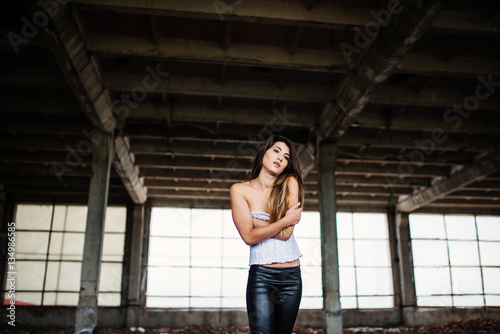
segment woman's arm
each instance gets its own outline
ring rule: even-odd
[[[231,205],[233,220],[238,231],[243,240],[246,244],[251,245],[258,243],[271,237],[287,226],[297,224],[300,220],[301,209],[296,205],[287,212],[286,216],[272,224],[260,227],[254,227],[249,207],[243,195],[241,184],[234,184],[230,190]]]

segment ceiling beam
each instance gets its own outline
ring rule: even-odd
[[[377,11],[382,9],[369,6],[349,6],[331,3],[317,3],[309,9],[305,7],[303,1],[299,0],[282,2],[278,1],[254,0],[255,1],[241,3],[230,11],[225,12],[223,16],[224,20],[283,25],[291,25],[332,29],[345,29],[341,25],[358,26],[364,26],[369,22],[375,20],[370,11]],[[186,18],[198,18],[220,20],[220,10],[210,2],[202,0],[192,0],[186,3],[173,0],[168,1],[146,2],[139,0],[132,0],[125,2],[118,0],[75,0],[76,7],[88,10],[103,10],[122,13],[168,16]],[[430,31],[467,35],[479,35],[487,37],[500,37],[500,23],[496,20],[485,20],[483,12],[468,10],[447,10],[440,15],[435,22],[431,23]]]
[[[145,38],[126,36],[90,35],[87,41],[88,50],[97,56],[112,57],[127,57],[169,60],[181,60],[205,63],[229,64],[238,66],[263,66],[279,68],[330,73],[344,73],[349,70],[349,66],[340,48],[336,50],[324,50],[302,49],[297,53],[290,53],[290,50],[296,50],[296,44],[300,37],[298,32],[288,51],[280,47],[264,45],[251,45],[231,44],[231,48],[225,49],[218,44],[199,41],[194,49],[191,41],[173,40],[162,42],[157,45]],[[397,67],[395,72],[419,75],[432,75],[456,77],[475,77],[479,74],[500,74],[500,60],[496,59],[472,58],[455,58],[448,62],[441,56],[422,54],[409,54]]]
[[[92,125],[105,133],[113,132],[117,126],[116,120],[113,114],[111,99],[108,92],[102,84],[100,70],[91,57],[83,42],[84,38],[80,32],[79,26],[68,5],[58,4],[59,8],[58,14],[50,18],[50,24],[43,28],[45,38],[54,58],[76,98]],[[137,180],[139,179],[138,172],[134,167],[124,140],[118,135],[115,140],[113,163],[133,201],[138,204],[146,201],[146,190]],[[42,10],[37,0],[25,0],[24,5],[33,16]]]
[[[337,141],[369,102],[373,94],[379,87],[396,69],[411,48],[419,39],[441,10],[443,0],[424,2],[405,2],[394,8],[391,17],[391,21],[380,32],[362,55],[351,72],[346,73],[340,83],[336,99],[331,105],[327,104],[318,119],[316,133],[316,143],[323,140]],[[314,167],[314,147],[312,142],[307,148],[300,151],[300,159],[303,163],[301,167],[305,175]]]
[[[346,74],[340,84],[340,88],[335,101],[330,108],[324,110],[319,119],[319,127],[317,133],[319,139],[336,140],[341,137],[347,128],[363,108],[368,104],[372,95],[380,86],[395,70],[407,53],[419,39],[426,29],[439,13],[443,1],[427,1],[426,3],[406,2],[398,9],[399,13],[391,15],[391,22],[383,29],[357,63],[353,71]]]
[[[152,41],[154,45],[158,45],[161,43],[162,39],[162,32],[161,17],[160,17],[153,15],[150,17],[151,27],[151,33]]]
[[[491,174],[500,170],[500,152],[492,152],[483,157],[478,159],[469,166],[462,169],[445,178],[438,180],[431,186],[424,189],[413,195],[400,199],[397,205],[397,210],[404,212],[411,212],[424,206],[429,203],[442,199],[447,195],[453,192],[465,187],[474,182],[479,181]]]
[[[368,103],[391,105],[404,105],[427,106],[450,108],[453,104],[460,103],[469,95],[475,92],[466,92],[448,89],[437,89],[429,90],[416,94],[412,89],[393,86],[384,86],[376,92],[372,92],[378,84],[369,85],[367,80],[375,80],[375,78],[360,78],[365,74],[353,74],[344,79],[344,90],[336,94],[335,88],[330,85],[308,84],[288,84],[281,88],[275,83],[262,81],[236,80],[226,80],[225,84],[221,84],[219,79],[214,78],[173,76],[147,92],[156,93],[185,94],[191,95],[272,100],[317,103],[326,103],[335,99],[336,105],[326,108],[320,120],[322,137],[338,137],[355,119],[359,112]],[[133,73],[108,73],[103,76],[103,83],[108,89],[119,92],[128,92],[142,83],[144,75]],[[499,110],[500,96],[493,95],[480,103],[479,109],[490,110]],[[347,105],[347,94],[354,93],[358,97]],[[360,96],[362,91],[356,90],[359,85],[363,85],[364,93]],[[342,110],[350,110],[353,112],[340,111],[336,112],[337,108],[351,108]],[[373,93],[371,97],[366,96],[369,92]],[[138,108],[131,108],[132,112]],[[379,76],[376,80],[383,79]],[[368,71],[368,67],[363,69]],[[348,84],[352,81],[352,85]]]

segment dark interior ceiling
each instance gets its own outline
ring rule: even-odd
[[[1,13],[0,118],[0,183],[11,198],[17,201],[87,203],[92,161],[87,134],[97,130],[114,132],[115,152],[109,195],[109,203],[144,202],[147,197],[151,204],[188,207],[229,208],[229,185],[248,179],[256,145],[274,131],[291,138],[305,158],[306,172],[306,209],[318,210],[316,142],[323,139],[338,142],[336,171],[337,201],[340,210],[383,211],[391,203],[404,211],[500,214],[500,93],[500,3],[496,1],[402,1],[390,22],[383,22],[384,28],[376,32],[375,13],[382,14],[393,1],[221,1],[158,1],[78,0],[51,7],[48,24],[42,20],[48,17],[36,1],[6,2]],[[407,6],[421,6],[428,11],[415,15]],[[361,37],[368,28],[375,36],[368,42]],[[400,35],[408,31],[409,37],[401,40]]]

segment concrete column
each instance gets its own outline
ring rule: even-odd
[[[336,222],[336,214],[337,210],[336,199],[335,176],[335,165],[337,150],[337,144],[326,142],[319,145],[319,158],[318,173],[320,220],[321,228],[322,262],[322,273],[323,295],[324,300],[323,309],[323,327],[326,334],[341,334],[343,326],[340,300],[339,283],[338,248]]]
[[[400,318],[402,323],[402,313],[401,284],[400,265],[400,261],[398,249],[399,242],[398,242],[396,222],[396,211],[392,208],[388,208],[387,211],[388,228],[389,234],[389,242],[390,248],[391,264],[393,281],[394,299],[394,307],[401,311]]]
[[[133,220],[131,232],[132,236],[130,258],[130,270],[128,274],[128,297],[127,320],[127,327],[138,326],[141,297],[141,284],[142,262],[143,241],[144,231],[144,205],[133,205]]]
[[[81,287],[78,306],[76,313],[75,333],[92,333],[97,323],[99,279],[101,263],[105,216],[108,198],[108,194],[110,170],[113,153],[112,134],[95,133],[92,138],[92,150],[93,160],[88,203],[88,208],[81,275]]]
[[[416,294],[414,277],[410,235],[409,224],[409,214],[402,212],[396,212],[396,223],[398,243],[398,250],[401,284],[401,304],[403,311],[403,322],[407,324],[405,308],[413,309],[416,305]]]

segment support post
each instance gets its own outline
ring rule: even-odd
[[[81,272],[81,286],[76,315],[75,334],[92,333],[97,325],[98,307],[97,307],[102,250],[105,217],[105,213],[107,205],[111,162],[113,154],[113,139],[111,134],[95,133],[92,137],[92,153],[93,157],[92,172],[90,183],[87,218],[85,236],[83,258]]]
[[[127,319],[127,327],[133,327],[138,325],[138,316],[140,311],[142,260],[144,228],[144,205],[133,205],[133,218],[131,233],[132,234],[130,258],[130,270],[128,274],[128,296]]]
[[[401,284],[401,299],[403,315],[403,322],[404,324],[408,323],[406,317],[407,311],[412,312],[412,311],[416,305],[416,294],[413,268],[413,264],[411,246],[411,242],[409,224],[409,214],[402,212],[396,212],[396,224],[398,243],[398,250]]]
[[[389,238],[391,265],[393,281],[394,299],[394,306],[400,313],[400,321],[403,321],[402,309],[401,286],[400,262],[399,253],[399,240],[397,236],[396,217],[396,212],[394,207],[388,207],[386,215],[387,215]]]
[[[336,200],[335,177],[335,165],[337,150],[337,143],[326,142],[319,144],[319,161],[318,172],[320,219],[321,230],[322,270],[323,300],[323,327],[326,334],[341,334],[343,328],[341,304],[340,303],[339,278],[338,251],[336,220],[337,205]]]

